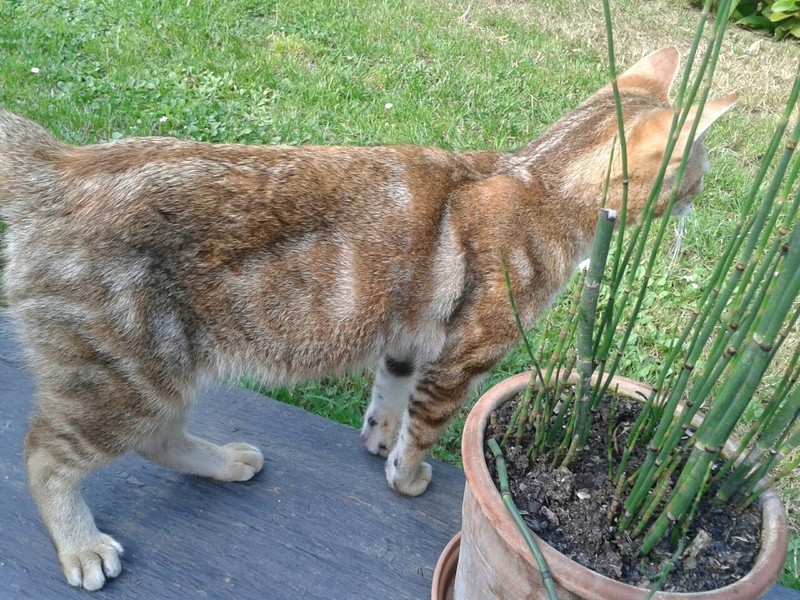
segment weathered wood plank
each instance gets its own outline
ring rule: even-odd
[[[27,598],[35,600],[93,598],[176,600],[189,598],[290,600],[299,599],[428,599],[433,567],[444,545],[459,527],[463,476],[460,469],[434,461],[434,480],[425,495],[410,500],[393,493],[385,484],[382,460],[364,453],[355,430],[240,389],[220,386],[210,391],[195,409],[192,431],[221,443],[240,440],[259,445],[266,455],[265,470],[248,483],[222,484],[171,472],[131,455],[97,472],[85,480],[84,493],[101,529],[115,536],[126,548],[123,574],[99,592],[90,593],[67,586],[26,488],[21,457],[22,442],[34,388],[31,376],[23,367],[19,346],[12,341],[7,323],[0,310],[0,600]],[[800,600],[800,593],[776,585],[764,600]]]
[[[463,477],[460,469],[439,463],[434,464],[434,481],[424,496],[410,500],[394,493],[386,486],[382,460],[368,455],[360,445],[357,431],[240,389],[218,386],[199,404],[193,416],[192,431],[219,442],[243,440],[261,446],[266,458],[265,470],[252,481],[241,484],[223,484],[171,472],[131,455],[88,477],[83,490],[101,529],[115,536],[126,549],[123,574],[93,597],[173,599],[183,598],[368,599],[428,598],[432,571],[441,549],[459,526]],[[65,582],[27,491],[21,459],[22,440],[33,393],[32,377],[22,368],[19,349],[9,338],[7,323],[0,317],[0,557],[0,598],[86,598],[88,593],[72,589]]]

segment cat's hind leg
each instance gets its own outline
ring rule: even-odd
[[[138,443],[136,449],[144,457],[158,464],[186,473],[207,477],[221,481],[247,481],[262,469],[264,461],[263,455],[259,449],[249,444],[238,442],[221,445],[217,445],[187,433],[184,428],[184,418],[179,418],[165,423],[154,433]]]
[[[92,390],[84,389],[83,402],[76,402],[78,394],[53,391],[44,386],[40,387],[38,406],[29,427],[25,443],[25,459],[30,491],[57,552],[62,568],[69,583],[90,590],[100,589],[106,580],[120,575],[122,546],[110,536],[99,531],[91,512],[81,496],[79,485],[87,473],[132,449],[157,463],[182,471],[225,481],[243,481],[251,478],[263,467],[263,456],[258,449],[248,444],[236,443],[219,446],[185,433],[183,417],[165,418],[166,413],[183,415],[180,401],[145,401],[132,386],[119,387],[110,384]],[[134,410],[124,411],[124,405]]]
[[[385,457],[391,452],[396,443],[402,418],[407,408],[414,381],[414,362],[409,358],[395,358],[387,354],[380,361],[375,377],[372,393],[371,401],[365,413],[361,434],[362,441],[368,452]]]

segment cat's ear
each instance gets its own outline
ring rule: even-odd
[[[680,60],[679,53],[676,47],[670,46],[654,52],[644,57],[617,77],[617,82],[620,89],[628,88],[644,88],[648,90],[661,100],[668,101],[670,89],[677,73]]]
[[[658,112],[636,126],[631,137],[631,145],[635,147],[640,155],[648,155],[660,161],[668,139],[675,110],[667,109]],[[699,139],[711,125],[732,107],[739,98],[739,94],[734,94],[706,103],[698,123],[694,139]],[[671,161],[679,161],[689,141],[689,136],[698,110],[693,106],[683,125],[671,157]]]
[[[700,118],[695,135],[695,140],[703,135],[708,128],[737,102],[739,98],[739,94],[735,93],[722,98],[706,103]],[[690,112],[684,124],[679,141],[682,139],[684,148],[692,129],[691,128],[693,123],[696,118],[696,107],[693,107]]]

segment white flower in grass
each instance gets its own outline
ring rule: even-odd
[[[162,123],[166,122],[168,118],[167,117],[165,114],[164,116],[160,117],[159,121]]]
[[[40,69],[37,67],[32,67],[30,71],[30,72],[34,74],[38,74],[40,73]]]
[[[391,103],[386,103],[384,107],[387,110],[391,110],[393,108],[393,104]]]

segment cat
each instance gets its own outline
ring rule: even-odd
[[[98,530],[78,487],[86,473],[132,450],[163,466],[225,482],[251,479],[264,466],[261,451],[248,443],[217,445],[186,433],[186,415],[196,393],[210,380],[255,372],[268,383],[285,383],[377,363],[374,386],[361,433],[367,451],[384,456],[389,486],[403,495],[423,494],[433,475],[425,456],[470,390],[518,341],[500,263],[501,251],[507,257],[515,295],[525,322],[530,324],[562,289],[590,247],[617,125],[611,88],[608,84],[522,150],[506,153],[480,151],[457,153],[417,146],[295,147],[212,144],[164,138],[133,138],[80,148],[59,142],[32,121],[0,111],[0,216],[6,223],[3,282],[9,313],[24,344],[37,382],[36,404],[25,440],[24,457],[30,489],[69,583],[95,591],[121,572],[121,544]],[[638,220],[663,155],[672,115],[668,94],[680,61],[676,48],[666,48],[642,58],[618,78],[627,132],[629,163],[628,221]],[[708,104],[700,119],[674,212],[686,210],[699,190],[708,165],[701,135],[737,100],[735,94]],[[655,213],[664,214],[680,154],[687,145],[692,114],[680,136]],[[612,170],[607,206],[618,210],[623,186],[618,157]]]

